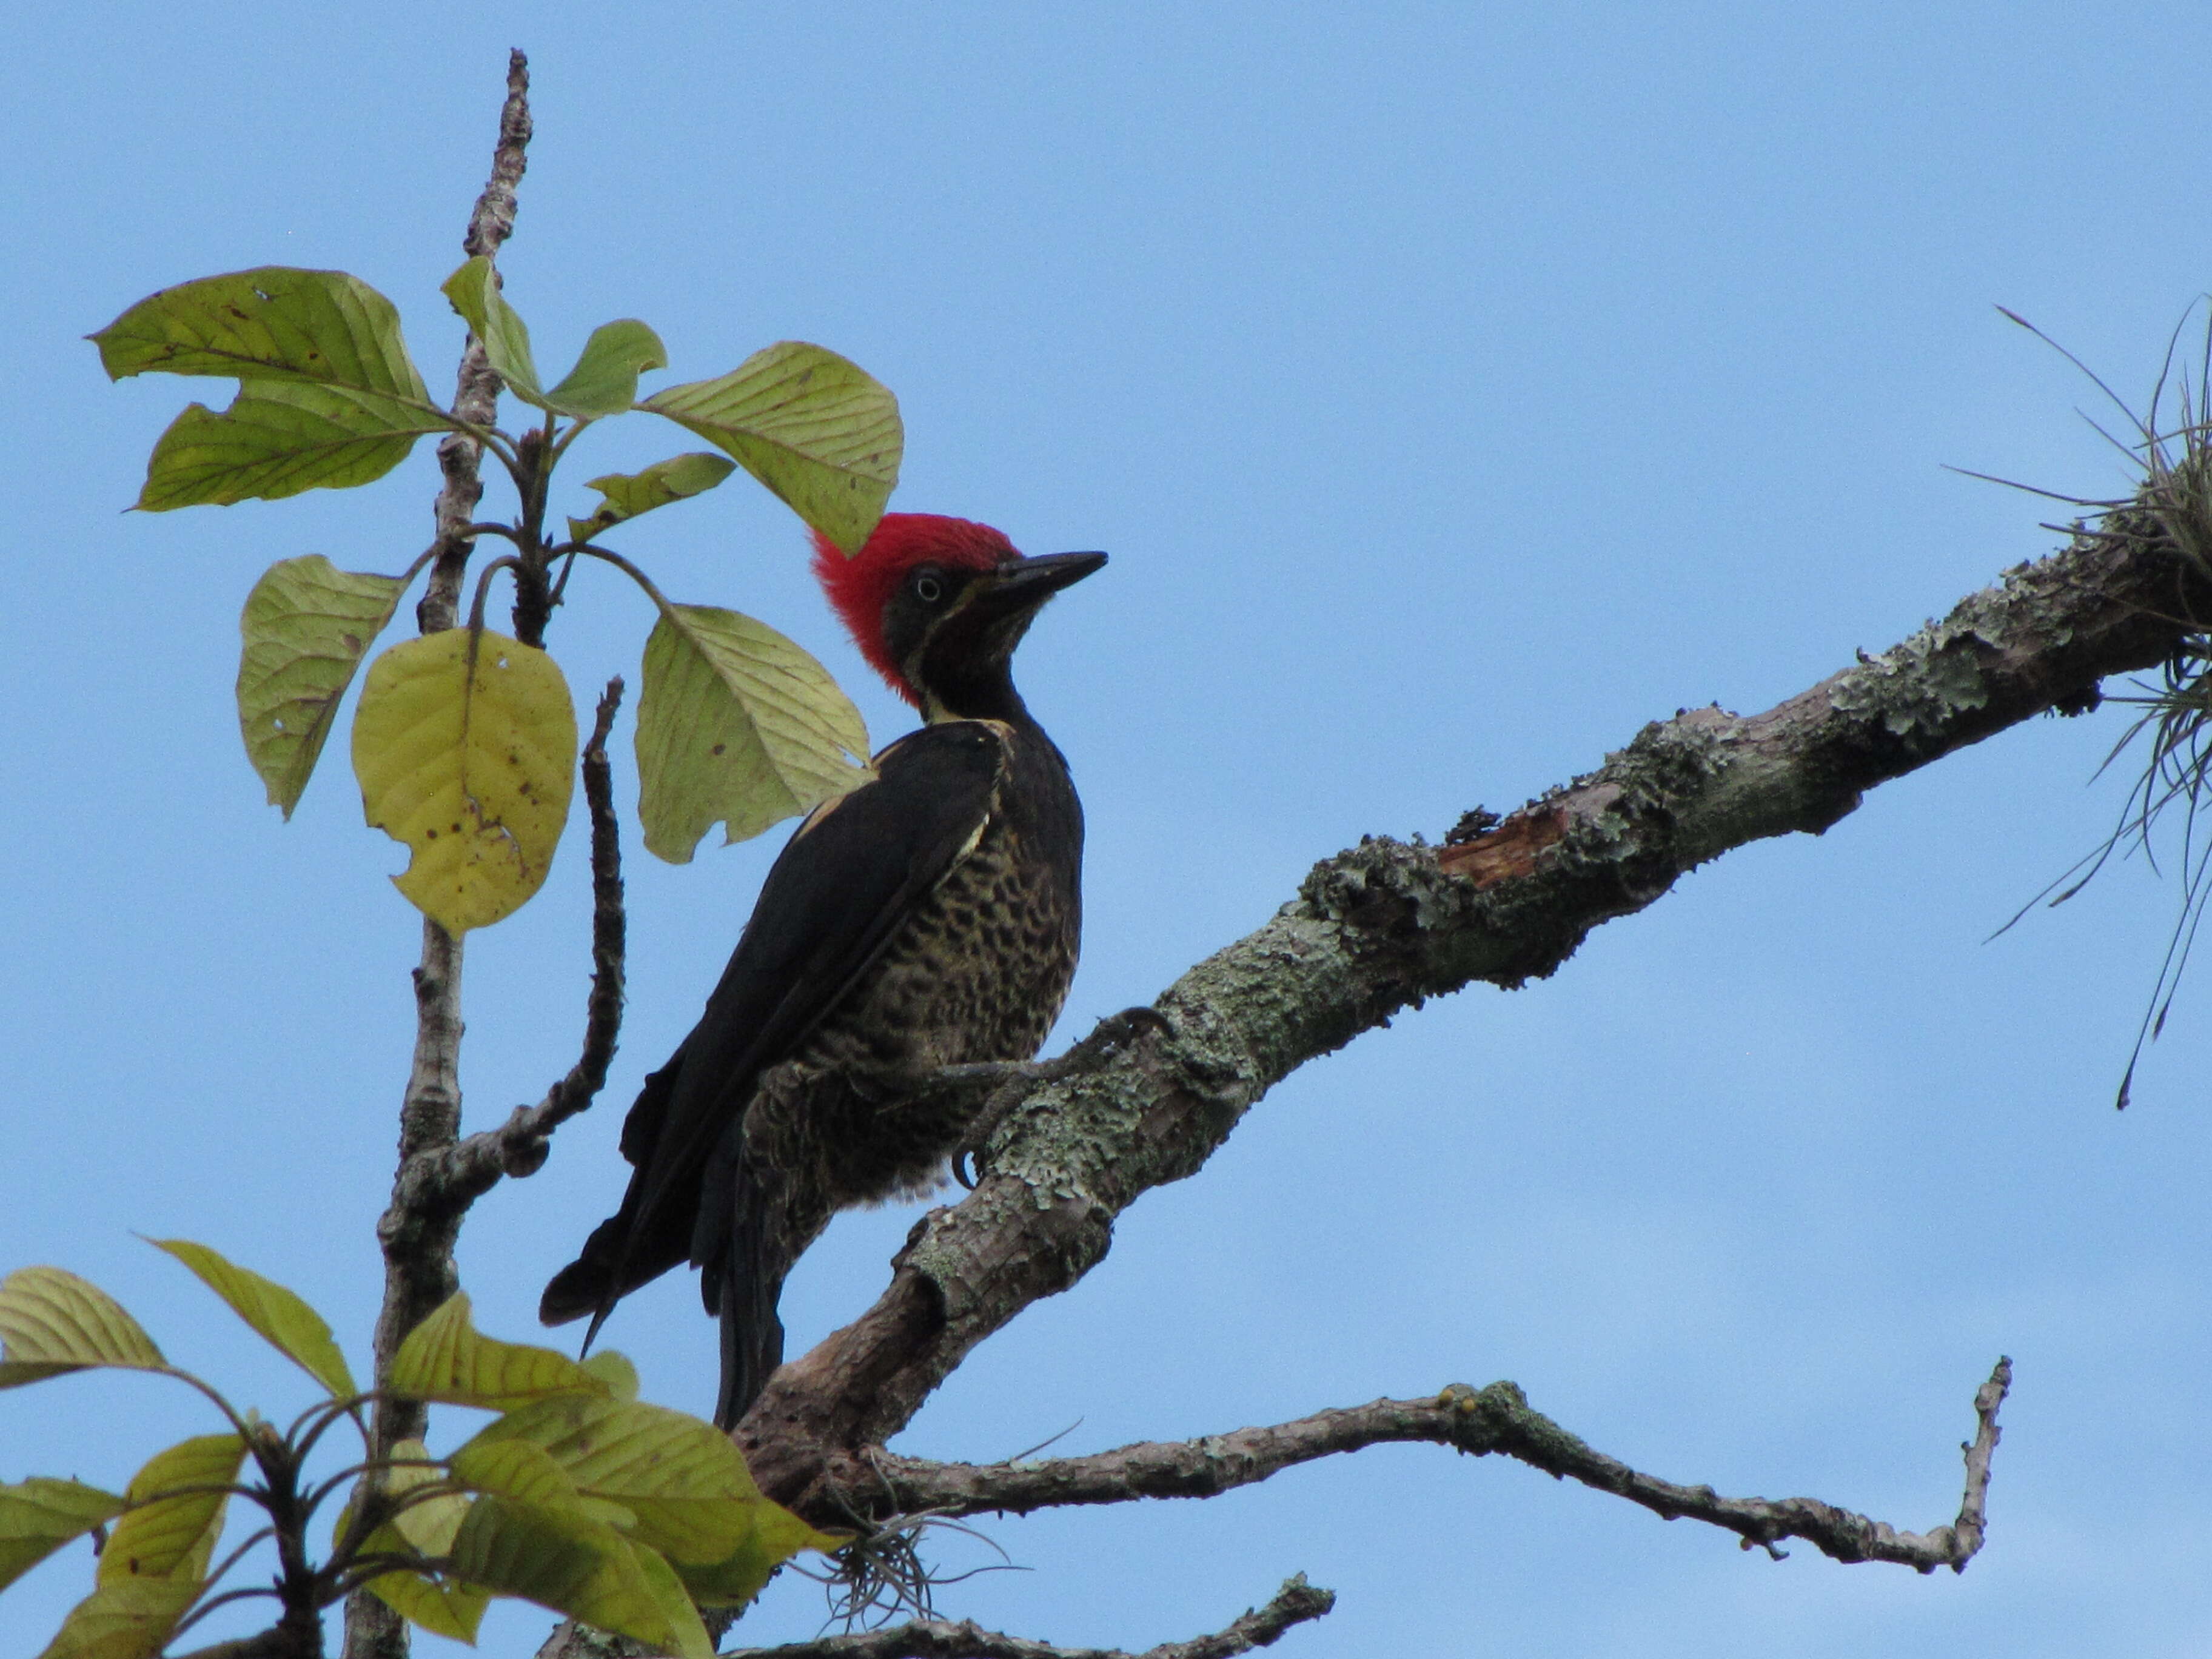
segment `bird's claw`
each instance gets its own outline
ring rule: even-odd
[[[1139,1004],[1102,1018],[1091,1031],[1063,1054],[1048,1061],[1006,1063],[1003,1080],[998,1082],[962,1137],[948,1161],[951,1176],[963,1189],[973,1190],[981,1175],[981,1156],[992,1134],[1032,1085],[1060,1080],[1112,1055],[1146,1030],[1173,1036],[1176,1029],[1168,1017],[1152,1006]],[[961,1068],[972,1075],[984,1067]]]

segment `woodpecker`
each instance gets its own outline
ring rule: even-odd
[[[1025,557],[995,528],[939,515],[889,514],[851,559],[817,534],[814,570],[866,658],[926,722],[873,757],[874,780],[815,809],[780,854],[704,1014],[665,1065],[648,1076],[624,1123],[620,1149],[634,1170],[620,1206],[545,1289],[539,1316],[550,1326],[591,1315],[594,1334],[618,1298],[684,1261],[701,1268],[705,1309],[722,1322],[719,1425],[733,1428],[781,1361],[783,1334],[776,1307],[785,1274],[838,1209],[929,1190],[969,1127],[972,1112],[921,1087],[945,1066],[1031,1059],[1058,1016],[1078,961],[1082,811],[1063,756],[1025,708],[1011,677],[1011,656],[1046,599],[1106,563],[1099,551]]]

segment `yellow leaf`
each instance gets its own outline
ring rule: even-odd
[[[619,1351],[602,1348],[580,1362],[583,1370],[603,1381],[615,1397],[625,1401],[635,1401],[639,1389],[639,1377],[634,1364]]]
[[[414,858],[394,883],[425,914],[454,933],[496,922],[529,900],[545,878],[568,815],[578,748],[574,705],[557,665],[545,653],[488,630],[472,642],[468,629],[457,629],[395,646],[379,657],[369,671],[353,730],[353,758],[368,822],[410,845]]]

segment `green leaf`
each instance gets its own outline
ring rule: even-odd
[[[543,884],[566,823],[576,765],[578,739],[573,702],[559,668],[548,654],[488,629],[473,640],[466,629],[454,629],[392,647],[371,665],[356,717],[351,752],[368,823],[409,845],[414,856],[394,884],[424,913],[454,933],[495,923],[524,904]]]
[[[21,1268],[0,1280],[0,1355],[12,1366],[82,1368],[99,1365],[146,1370],[168,1369],[160,1351],[137,1322],[105,1292],[77,1276],[51,1266]],[[16,1381],[36,1380],[25,1375]]]
[[[172,1632],[201,1592],[202,1585],[191,1581],[150,1578],[135,1578],[104,1583],[72,1609],[58,1633],[38,1659],[151,1659],[166,1644]]]
[[[481,1586],[459,1582],[444,1582],[430,1573],[396,1569],[369,1581],[366,1588],[404,1617],[433,1632],[471,1644],[490,1595]],[[416,1498],[384,1525],[372,1530],[359,1547],[362,1556],[392,1555],[435,1560],[446,1557],[471,1504],[465,1497],[449,1492]],[[418,1439],[397,1442],[384,1480],[386,1495],[398,1499],[443,1480],[443,1471],[429,1466],[429,1452]],[[343,1536],[353,1510],[349,1503],[334,1530],[333,1541]]]
[[[478,254],[454,271],[441,289],[484,348],[489,364],[515,396],[541,409],[548,406],[532,354],[528,329],[516,311],[505,301],[489,258]]]
[[[228,505],[246,499],[279,499],[320,487],[350,489],[388,474],[410,453],[416,438],[450,424],[438,417],[347,388],[274,381],[241,391],[227,410],[218,413],[197,402],[186,407],[156,442],[137,508],[160,512],[197,504]]]
[[[732,843],[867,781],[874,775],[862,763],[869,752],[865,722],[823,667],[798,646],[766,625],[737,612],[707,607],[668,605],[647,644],[635,740],[641,779],[640,818],[647,849],[670,862],[686,863],[713,823],[721,820]]]
[[[750,1507],[764,1502],[733,1443],[708,1422],[665,1408],[605,1397],[568,1395],[516,1409],[486,1427],[452,1460],[457,1475],[478,1486],[462,1468],[496,1452],[533,1454],[518,1466],[541,1481],[548,1480],[534,1459],[557,1471],[571,1492],[617,1504],[634,1518],[634,1537],[679,1561],[705,1564],[723,1559],[743,1543],[751,1530]],[[529,1496],[525,1491],[486,1486],[482,1488],[519,1498]]]
[[[337,570],[320,554],[281,561],[263,574],[246,599],[240,619],[241,652],[236,695],[240,727],[250,761],[264,783],[270,804],[277,805],[289,819],[334,725],[334,713],[370,644],[390,620],[407,585],[403,578]]]
[[[599,1628],[690,1659],[710,1659],[713,1649],[697,1614],[665,1561],[601,1521],[489,1496],[476,1500],[455,1539],[450,1563],[453,1574],[500,1593],[524,1597]]]
[[[696,495],[721,483],[736,468],[734,463],[720,455],[705,452],[692,452],[656,463],[636,474],[605,476],[588,481],[588,487],[599,492],[604,499],[590,517],[568,519],[571,538],[579,541],[588,540],[600,530],[671,502]]]
[[[580,1497],[613,1506],[631,1540],[665,1556],[696,1598],[708,1605],[742,1605],[754,1596],[777,1565],[801,1548],[835,1549],[842,1540],[818,1531],[761,1494],[733,1443],[711,1425],[683,1413],[617,1399],[569,1395],[519,1408],[485,1427],[453,1460],[482,1458],[493,1448],[528,1443],[559,1468]]]
[[[820,1533],[794,1514],[764,1498],[749,1512],[750,1526],[744,1540],[721,1561],[702,1564],[671,1561],[693,1600],[702,1607],[743,1607],[759,1594],[777,1566],[803,1548],[830,1553],[849,1541],[849,1538]]]
[[[574,1481],[547,1451],[525,1439],[487,1440],[481,1433],[458,1449],[447,1462],[454,1479],[473,1491],[540,1507],[575,1509],[580,1494]]]
[[[381,294],[343,272],[265,267],[195,281],[160,291],[133,306],[92,338],[112,379],[151,372],[230,377],[240,380],[317,382],[419,404],[429,404],[428,391],[406,350],[397,311]]]
[[[413,1398],[505,1411],[551,1395],[576,1392],[602,1395],[608,1385],[567,1356],[548,1348],[507,1343],[479,1334],[471,1322],[469,1297],[458,1291],[406,1337],[394,1359],[389,1385],[393,1392]]]
[[[100,1553],[96,1581],[103,1586],[133,1578],[163,1579],[197,1583],[205,1577],[230,1496],[223,1488],[234,1482],[246,1449],[242,1437],[234,1432],[188,1439],[156,1455],[133,1477],[126,1493],[127,1505]]]
[[[640,373],[668,367],[665,346],[653,329],[639,319],[623,319],[601,325],[592,332],[574,369],[545,396],[547,407],[580,418],[594,419],[623,412],[634,406]]]
[[[315,1378],[336,1398],[349,1397],[358,1393],[345,1360],[324,1319],[295,1292],[253,1272],[234,1265],[210,1248],[185,1240],[155,1240],[148,1241],[180,1261],[222,1299],[253,1330]]]
[[[396,1569],[368,1581],[364,1587],[398,1613],[431,1633],[473,1645],[483,1614],[490,1599],[490,1592],[480,1586],[463,1582],[446,1583],[426,1574]],[[368,1552],[381,1553],[379,1541],[388,1538],[389,1528],[380,1528],[371,1538]]]
[[[734,371],[716,379],[667,387],[638,405],[676,421],[728,453],[849,556],[858,551],[881,516],[897,479],[902,453],[902,429],[894,395],[854,363],[817,345],[785,341],[756,354]]]
[[[62,1363],[25,1363],[0,1361],[0,1390],[24,1386],[57,1376],[71,1373],[84,1369],[82,1365]]]
[[[47,1556],[122,1511],[125,1498],[77,1481],[35,1477],[18,1484],[0,1486],[0,1588],[4,1588]]]
[[[268,267],[182,284],[143,300],[93,338],[112,377],[155,371],[235,378],[242,389],[228,410],[220,415],[198,404],[189,406],[158,441],[137,507],[148,510],[289,495],[313,487],[347,487],[368,482],[397,466],[419,435],[457,424],[431,401],[401,337],[397,312],[382,295],[345,273]]]

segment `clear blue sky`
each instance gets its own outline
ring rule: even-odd
[[[507,46],[532,52],[538,128],[507,280],[551,367],[609,317],[647,318],[690,379],[786,337],[843,350],[897,390],[909,432],[900,506],[989,519],[1028,549],[1108,548],[1112,568],[1052,608],[1024,655],[1024,689],[1071,758],[1091,812],[1089,936],[1066,1030],[1139,1000],[1288,900],[1308,864],[1367,833],[1440,835],[1467,806],[1511,807],[1686,704],[1771,705],[2051,546],[2051,504],[1942,471],[1954,464],[2093,495],[2125,487],[2075,372],[1990,308],[2012,306],[2137,395],[2212,267],[2202,112],[2212,18],[2201,5],[1446,6],[357,8],[317,17],[214,3],[27,10],[11,24],[0,248],[13,573],[0,622],[8,951],[0,954],[0,1264],[62,1263],[120,1295],[170,1348],[275,1413],[303,1397],[140,1232],[198,1237],[307,1294],[364,1364],[418,935],[335,744],[293,823],[263,805],[231,713],[237,607],[265,564],[311,550],[356,568],[400,569],[429,536],[430,450],[365,492],[125,516],[153,438],[204,382],[106,384],[82,336],[155,287],[263,262],[348,268],[396,299],[432,385],[447,389],[462,330],[435,293],[485,170]],[[1596,1445],[1658,1474],[1751,1495],[1814,1494],[1920,1530],[1950,1517],[1972,1391],[2000,1352],[2018,1362],[1984,1553],[1962,1578],[1761,1555],[1516,1467],[1399,1448],[1307,1468],[1224,1499],[989,1525],[1022,1571],[969,1580],[944,1606],[1025,1636],[1138,1647],[1218,1626],[1302,1569],[1341,1601],[1284,1655],[2175,1656],[2212,1652],[2205,1411],[2212,971],[2187,988],[2123,1116],[2109,1103],[2179,896],[2136,861],[1992,944],[1985,937],[2110,827],[2124,786],[2089,780],[2125,717],[2036,723],[1879,793],[1832,832],[1732,854],[1527,991],[1454,997],[1307,1069],[1261,1104],[1202,1176],[1141,1200],[1101,1268],[979,1354],[899,1443],[963,1459],[1190,1435],[1501,1376]],[[479,1206],[463,1267],[487,1328],[526,1337],[539,1287],[618,1192],[621,1110],[698,1012],[780,836],[673,869],[630,848],[631,1008],[613,1083],[540,1175]],[[465,1083],[474,1126],[538,1096],[574,1055],[586,969],[584,863],[572,843],[536,904],[470,945]],[[676,597],[758,611],[846,676],[880,741],[902,726],[810,586],[795,520],[743,483],[649,520],[623,543]],[[0,1397],[0,1480],[64,1472],[108,1483],[204,1421],[182,1392],[145,1379],[72,1379]],[[711,1404],[714,1328],[674,1278],[626,1304],[609,1333],[668,1403]],[[913,1212],[842,1219],[786,1297],[795,1345],[864,1306]],[[580,694],[635,665],[648,614],[616,580],[585,573],[551,639]],[[79,1549],[0,1596],[0,1653],[32,1653],[89,1576]],[[596,437],[577,479],[683,447],[637,418]],[[811,1634],[817,1593],[784,1583],[746,1635]],[[544,1621],[515,1613],[487,1626],[487,1652],[528,1652]]]

